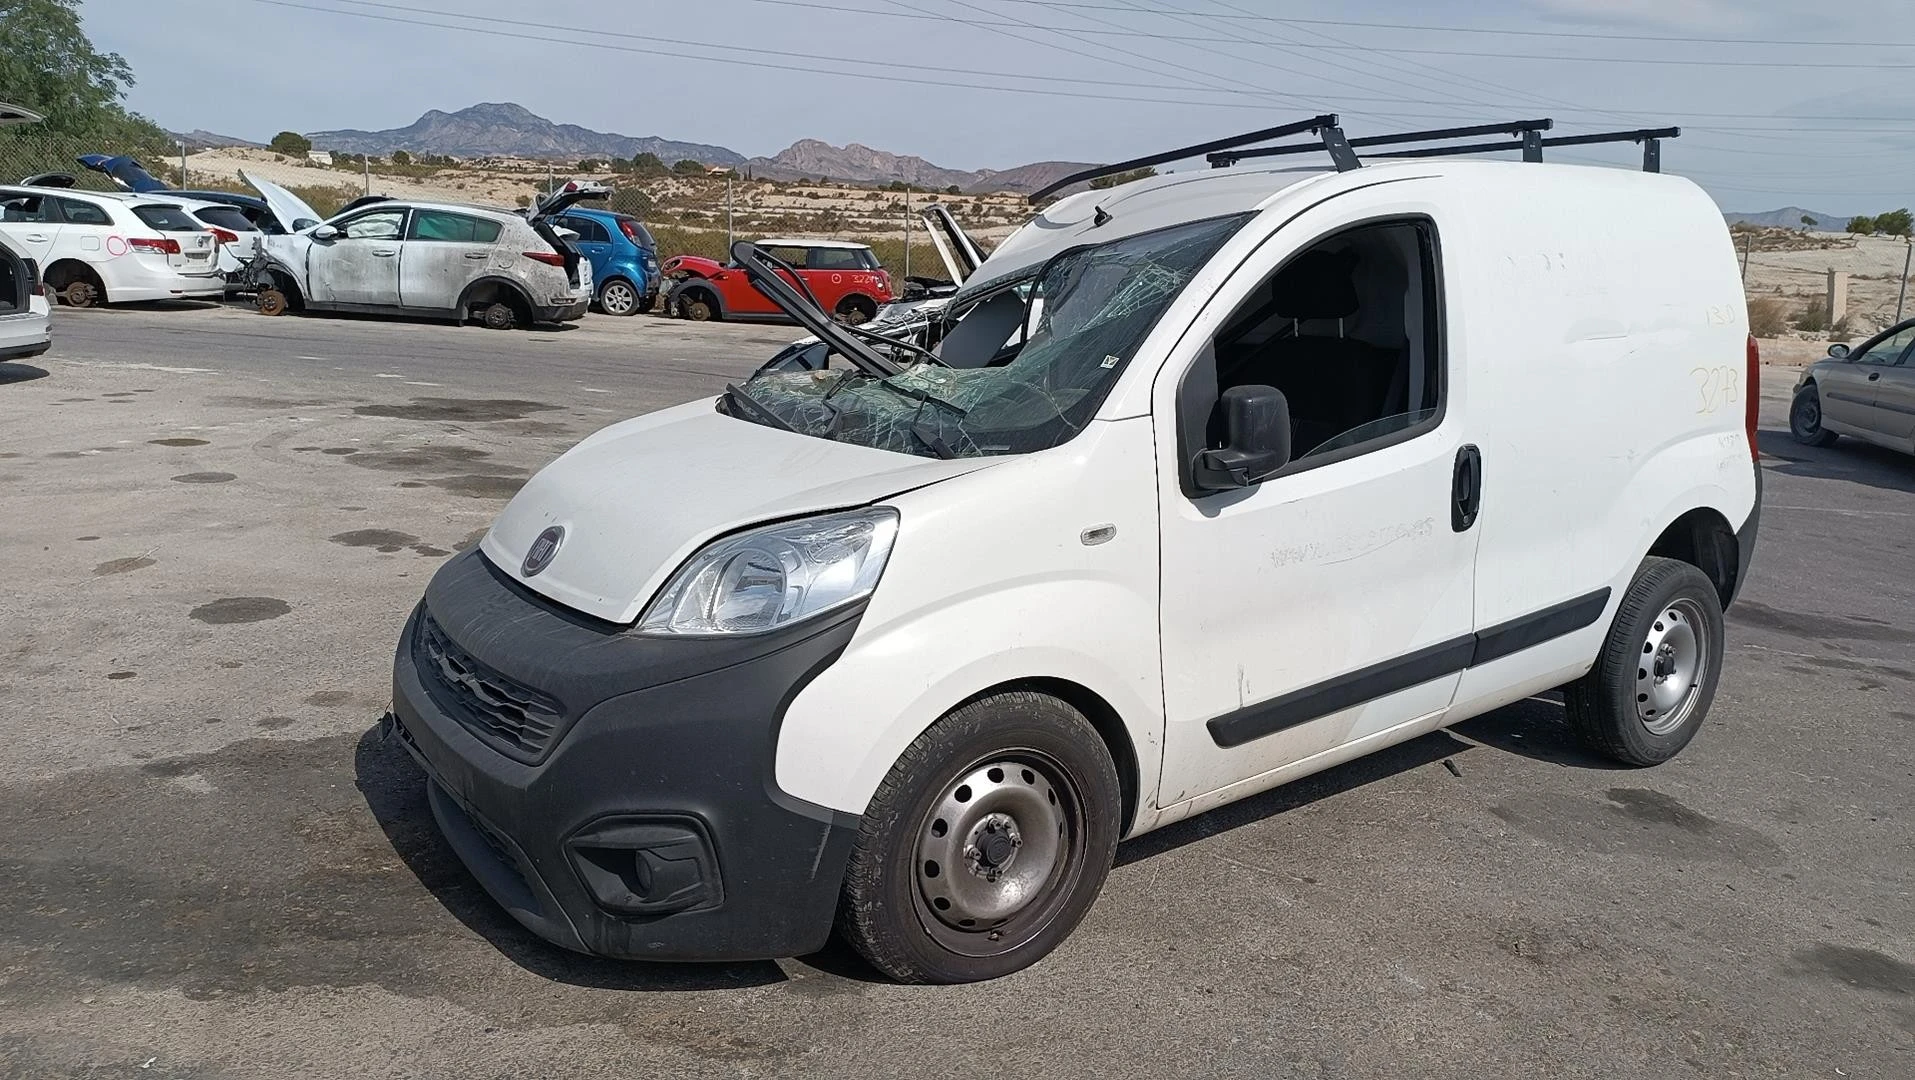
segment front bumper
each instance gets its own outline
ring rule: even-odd
[[[450,561],[435,577],[407,625],[395,659],[392,731],[429,775],[431,807],[449,843],[488,893],[522,924],[554,944],[597,955],[664,960],[737,960],[802,955],[822,948],[829,934],[858,819],[794,799],[777,788],[773,774],[777,730],[785,704],[843,651],[862,610],[749,640],[647,638],[567,611],[523,589],[474,550]],[[474,709],[466,685],[537,705],[547,736],[504,737]],[[435,635],[428,649],[421,624],[430,619]]]

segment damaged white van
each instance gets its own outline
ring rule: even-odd
[[[710,960],[806,955],[836,931],[889,977],[951,983],[1013,973],[1056,949],[1094,903],[1120,841],[1537,693],[1566,686],[1569,720],[1596,750],[1633,766],[1669,760],[1702,726],[1721,671],[1724,611],[1746,579],[1757,529],[1756,371],[1734,251],[1719,210],[1692,182],[1646,172],[1496,161],[1358,160],[1329,117],[1285,131],[1316,133],[1338,168],[1310,173],[1251,166],[1173,174],[1062,199],[1001,244],[944,310],[927,349],[833,325],[748,244],[734,254],[763,290],[833,346],[824,370],[766,370],[724,393],[602,429],[544,469],[510,503],[477,550],[452,559],[430,583],[397,648],[392,731],[423,767],[442,831],[481,884],[521,923],[559,946],[612,957]]]

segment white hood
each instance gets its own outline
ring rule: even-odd
[[[325,220],[310,205],[288,190],[261,178],[250,176],[242,169],[238,175],[259,193],[287,233],[294,233]]]
[[[510,502],[481,544],[485,557],[528,588],[589,615],[615,623],[632,623],[676,568],[712,539],[758,523],[859,506],[992,464],[992,457],[943,460],[915,457],[795,434],[721,415],[708,398],[614,425],[595,433],[539,472]],[[552,525],[565,530],[558,550],[544,570],[527,579],[519,571],[536,538]]]

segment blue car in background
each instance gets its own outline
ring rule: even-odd
[[[657,303],[661,278],[655,240],[640,220],[628,214],[608,210],[573,207],[553,218],[551,224],[578,234],[573,243],[592,265],[592,279],[597,285],[596,302],[603,313],[616,316],[629,316],[652,310]]]

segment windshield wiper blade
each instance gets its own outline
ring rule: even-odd
[[[735,384],[727,384],[723,397],[733,414],[743,413],[748,418],[758,423],[798,434],[798,429],[740,387]]]

